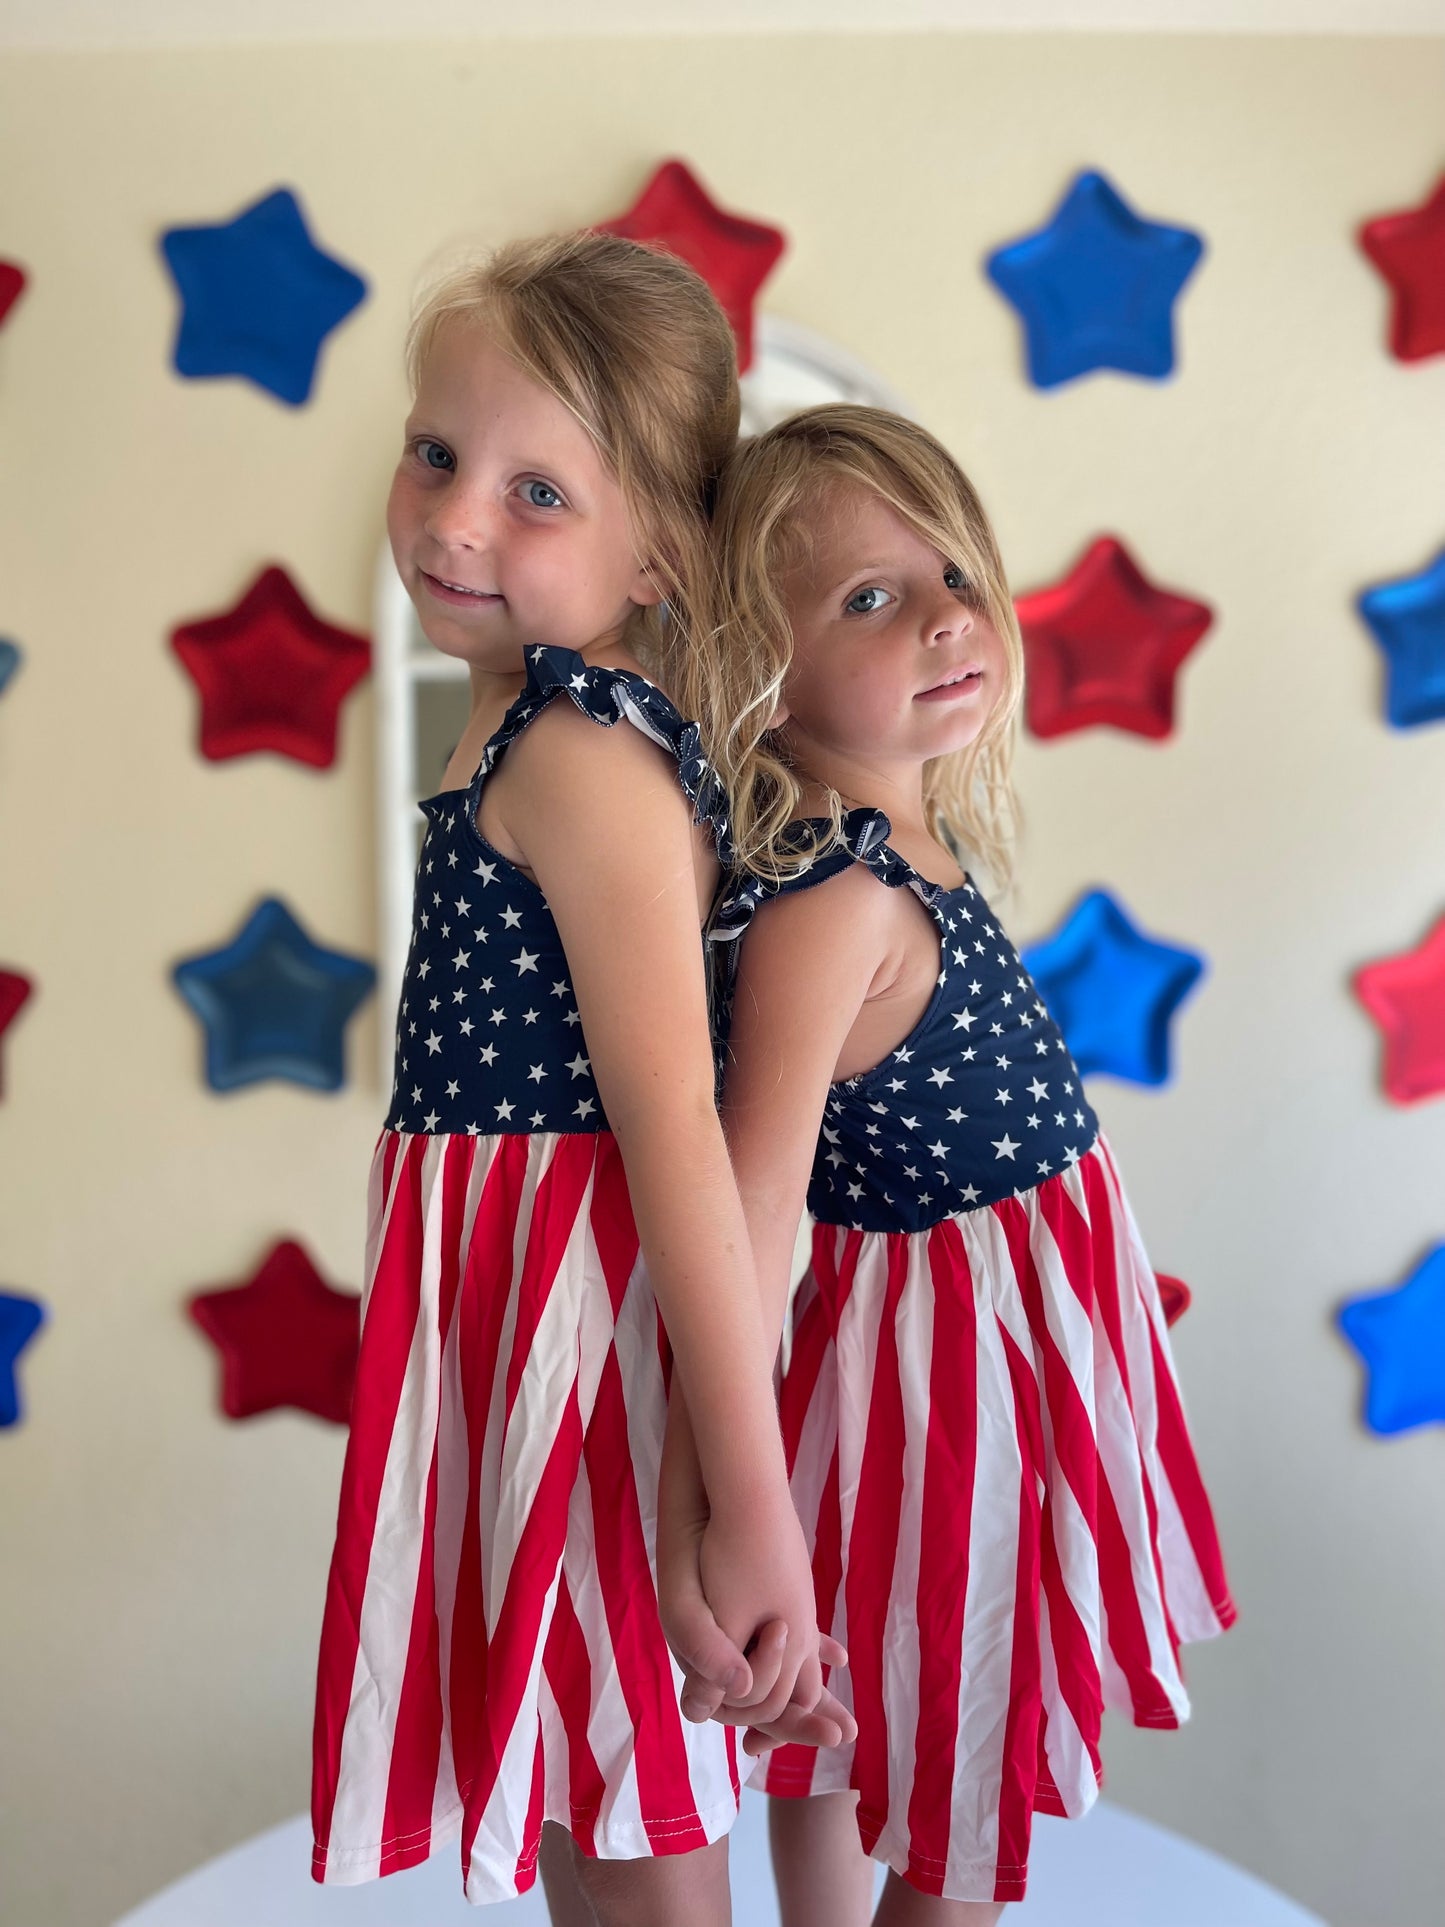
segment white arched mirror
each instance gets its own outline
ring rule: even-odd
[[[469,696],[466,666],[433,650],[424,637],[385,547],[378,564],[373,631],[373,659],[376,690],[379,899],[378,993],[383,1014],[381,1083],[388,1088],[392,1072],[392,1028],[409,941],[414,877],[424,822],[416,806],[421,798],[434,793],[467,720]],[[756,327],[754,365],[741,380],[743,433],[755,434],[798,409],[829,401],[864,403],[909,412],[887,385],[845,351],[806,329],[763,315]]]

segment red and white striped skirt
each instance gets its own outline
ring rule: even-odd
[[[689,1851],[724,1835],[737,1815],[739,1782],[733,1732],[680,1717],[681,1681],[658,1623],[654,1558],[657,1477],[666,1409],[666,1345],[656,1304],[644,1277],[620,1155],[610,1134],[432,1138],[384,1133],[374,1157],[361,1351],[322,1636],[314,1743],[314,1878],[349,1885],[413,1865],[458,1837],[466,1897],[477,1904],[510,1898],[533,1884],[543,1820],[563,1824],[586,1852],[610,1859]]]
[[[1032,1812],[1080,1816],[1098,1796],[1100,1718],[1106,1703],[1145,1726],[1176,1727],[1189,1713],[1177,1659],[1180,1642],[1215,1636],[1235,1619],[1207,1497],[1186,1429],[1156,1283],[1108,1150],[1101,1142],[1076,1166],[1028,1192],[909,1235],[815,1228],[812,1267],[796,1298],[782,1412],[794,1497],[811,1543],[820,1624],[847,1645],[850,1665],[830,1682],[858,1719],[857,1743],[828,1752],[782,1747],[761,1762],[752,1783],[788,1797],[856,1788],[862,1846],[923,1892],[961,1901],[1015,1900],[1024,1896]]]

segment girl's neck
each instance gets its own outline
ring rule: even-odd
[[[885,811],[896,831],[912,830],[927,835],[923,795],[923,770],[920,764],[862,757],[851,753],[822,747],[789,728],[787,734],[796,772],[803,788],[805,808],[825,802],[829,791],[837,793],[847,809],[860,807]]]

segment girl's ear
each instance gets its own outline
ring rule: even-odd
[[[780,696],[776,703],[767,727],[770,731],[779,729],[790,720],[791,713],[785,701]]]
[[[663,603],[666,591],[645,563],[639,569],[629,590],[629,600],[638,607],[651,607]]]

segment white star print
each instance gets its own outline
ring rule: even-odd
[[[495,1107],[497,1117],[503,1121],[509,1121],[515,1107],[510,1101],[504,1100]]]
[[[446,1093],[449,1098],[456,1098],[459,1094],[459,1084],[455,1081],[448,1081],[446,1088]]]
[[[1036,1076],[1028,1087],[1030,1095],[1037,1100],[1041,1100],[1048,1096],[1048,1087],[1039,1080]]]
[[[940,1089],[953,1081],[951,1072],[946,1068],[935,1068],[929,1075],[929,1081],[937,1085]]]
[[[480,1054],[482,1063],[489,1066],[495,1062],[498,1054],[495,1048],[489,1044],[483,1048]]]
[[[596,1108],[593,1099],[583,1099],[575,1108],[574,1115],[580,1119],[584,1119],[591,1115]]]
[[[466,969],[469,965],[469,952],[460,950],[452,960],[456,969]]]
[[[433,1031],[425,1040],[429,1054],[438,1054],[441,1049],[442,1039]]]
[[[529,972],[535,974],[539,953],[528,953],[524,948],[514,960],[520,976]]]
[[[529,1067],[528,1080],[540,1083],[547,1074],[543,1064],[536,1064]]]
[[[502,920],[506,928],[515,928],[519,926],[522,920],[521,915],[515,908],[509,905],[502,913]]]
[[[1016,1152],[1020,1147],[1006,1135],[1002,1140],[993,1141],[993,1147],[996,1152],[996,1160],[1006,1158],[1012,1160]]]
[[[426,1131],[433,1131],[438,1121],[438,1115],[434,1111],[428,1113],[423,1120],[423,1126]]]
[[[927,1147],[930,1153],[940,1160],[947,1156],[948,1148],[940,1139]]]
[[[590,1060],[579,1052],[566,1066],[574,1079],[587,1073],[590,1068]]]

